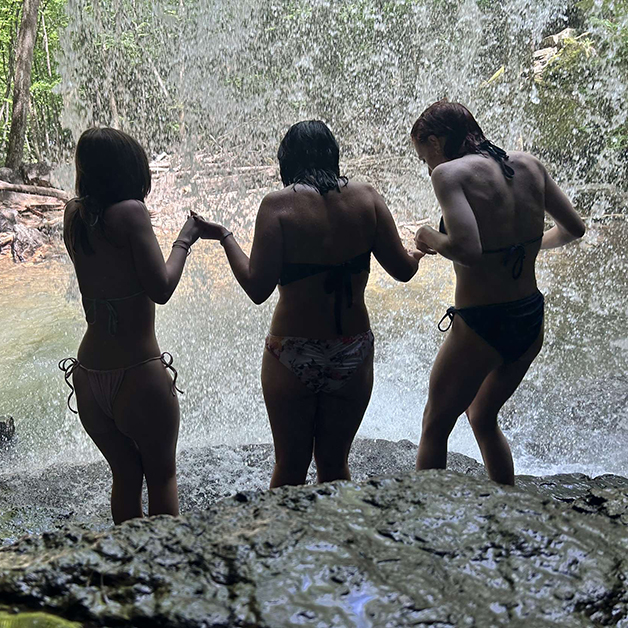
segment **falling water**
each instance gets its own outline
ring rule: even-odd
[[[517,472],[537,474],[564,471],[628,473],[628,338],[627,331],[628,264],[625,251],[628,225],[609,216],[622,213],[627,179],[612,140],[626,124],[626,84],[611,41],[602,52],[590,44],[605,26],[557,0],[313,0],[216,0],[136,2],[129,0],[70,0],[62,72],[67,121],[76,137],[89,123],[116,124],[136,136],[154,157],[155,185],[148,204],[157,212],[157,233],[166,246],[190,207],[230,226],[242,241],[250,241],[256,208],[265,193],[280,186],[274,154],[284,131],[297,120],[316,117],[328,122],[340,142],[345,174],[374,184],[385,196],[408,243],[414,225],[423,218],[435,222],[439,213],[426,173],[412,153],[407,134],[423,107],[443,96],[464,102],[475,112],[489,138],[509,149],[526,149],[540,155],[586,217],[590,229],[583,243],[540,254],[539,282],[548,304],[545,348],[518,392],[502,411],[502,425],[513,447]],[[183,387],[181,446],[270,442],[259,377],[263,345],[276,295],[260,308],[249,302],[230,274],[220,246],[203,241],[195,246],[179,291],[157,314],[160,344],[175,356]],[[1,277],[0,322],[9,336],[1,348],[0,413],[14,415],[20,438],[0,463],[7,470],[97,459],[98,454],[65,406],[65,390],[56,362],[75,353],[84,327],[71,266],[61,252],[40,266],[15,268]],[[427,259],[411,284],[399,285],[375,268],[366,294],[377,342],[375,390],[359,436],[418,441],[430,367],[442,340],[436,324],[453,297],[453,271],[444,260]],[[534,69],[543,38],[575,23],[573,54],[589,55],[598,70],[577,75],[578,86],[554,87]],[[450,448],[475,457],[479,455],[466,421],[460,420]],[[571,124],[574,101],[587,115]],[[61,167],[58,174],[71,187],[71,167]]]

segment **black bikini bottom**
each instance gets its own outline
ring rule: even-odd
[[[505,363],[511,363],[521,358],[537,339],[543,326],[544,314],[544,297],[538,290],[530,296],[516,301],[494,304],[462,308],[450,307],[439,323],[438,327],[441,332],[448,331],[457,313],[474,332],[500,353]],[[448,318],[450,322],[446,328],[442,327],[443,321]]]

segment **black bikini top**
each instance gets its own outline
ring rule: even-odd
[[[108,311],[109,316],[108,323],[108,330],[110,335],[113,336],[116,334],[118,328],[119,318],[115,305],[116,302],[128,300],[136,297],[145,294],[145,290],[125,297],[108,299],[100,298],[90,298],[83,296],[83,302],[89,306],[85,308],[86,322],[90,325],[94,324],[96,312],[99,305],[104,305]],[[89,320],[90,312],[93,312],[94,318],[92,321]]]
[[[539,237],[532,239],[513,245],[497,249],[489,250],[482,249],[482,254],[489,254],[504,253],[503,265],[506,266],[510,263],[511,259],[514,259],[512,271],[513,279],[518,279],[522,274],[524,262],[526,258],[526,251],[525,247],[543,239],[543,233]],[[447,233],[445,227],[443,218],[441,217],[439,225],[439,231],[446,235]]]
[[[279,285],[284,286],[311,276],[326,272],[327,276],[324,283],[324,289],[327,294],[335,293],[335,301],[334,308],[337,333],[342,336],[342,308],[345,294],[347,298],[347,307],[352,307],[353,301],[353,295],[351,275],[360,273],[364,271],[370,272],[370,250],[342,263],[334,265],[306,263],[287,263],[283,265]]]

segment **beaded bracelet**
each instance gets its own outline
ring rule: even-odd
[[[228,237],[233,235],[233,233],[229,231],[225,235],[220,238],[219,242],[222,246],[224,242]]]
[[[172,248],[178,247],[183,249],[186,250],[188,257],[191,253],[191,245],[186,242],[182,240],[176,239],[172,245]]]

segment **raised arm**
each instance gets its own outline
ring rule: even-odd
[[[280,278],[283,256],[283,237],[279,214],[280,209],[275,194],[270,193],[263,199],[257,214],[254,237],[250,259],[242,250],[231,233],[224,226],[209,222],[197,216],[202,232],[201,237],[208,239],[218,239],[224,247],[229,263],[236,279],[252,301],[258,305],[267,300],[274,290]]]
[[[556,224],[546,232],[543,237],[541,248],[548,249],[562,246],[582,237],[586,230],[584,222],[573,207],[570,201],[547,172],[543,168],[545,176],[545,210],[554,220]]]
[[[424,254],[420,252],[410,253],[404,248],[392,216],[382,197],[373,189],[377,221],[375,243],[373,252],[378,262],[385,270],[389,274],[398,281],[407,282],[415,275],[418,269],[419,260]]]
[[[431,227],[424,226],[419,229],[416,236],[416,243],[418,248],[427,252],[431,249],[458,264],[465,266],[471,266],[481,260],[482,248],[478,225],[472,209],[467,199],[461,182],[457,172],[443,164],[435,168],[431,176],[433,187],[441,208],[447,234],[443,234]]]
[[[144,204],[138,201],[125,201],[128,205],[125,218],[128,229],[128,239],[131,249],[134,263],[140,282],[149,298],[156,303],[163,304],[167,303],[177,286],[181,277],[189,249],[200,236],[200,228],[192,217],[187,219],[176,241],[177,245],[173,247],[166,263],[153,230],[149,213]]]

